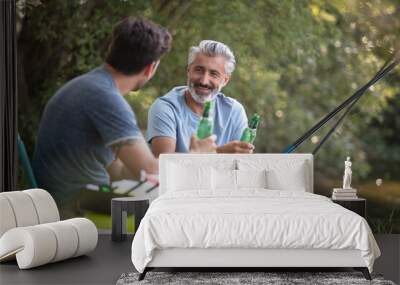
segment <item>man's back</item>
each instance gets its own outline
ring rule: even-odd
[[[43,114],[39,130],[33,163],[34,172],[40,186],[51,192],[57,201],[67,201],[71,199],[88,183],[109,184],[109,176],[106,170],[115,157],[110,146],[121,139],[142,137],[137,125],[135,117],[128,104],[119,93],[110,74],[102,66],[87,73],[72,80],[63,86],[49,101]]]

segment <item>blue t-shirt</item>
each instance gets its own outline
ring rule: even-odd
[[[154,137],[163,136],[176,138],[176,152],[188,152],[190,147],[190,139],[192,135],[196,133],[199,122],[201,118],[198,114],[194,113],[186,103],[184,94],[187,89],[186,85],[174,88],[165,95],[157,99],[152,105],[148,114],[147,142],[151,142]],[[242,105],[236,100],[219,93],[216,97],[215,101],[214,120],[214,133],[217,137],[216,144],[220,146],[234,140],[239,140],[248,123],[246,114]]]
[[[88,184],[109,184],[109,176],[106,169],[116,157],[111,148],[112,145],[126,139],[144,139],[139,128],[138,128],[135,115],[127,101],[121,96],[110,73],[102,66],[72,80],[59,89],[55,95],[48,102],[41,120],[33,162],[33,168],[39,186],[51,192],[56,201],[69,201],[82,189]]]

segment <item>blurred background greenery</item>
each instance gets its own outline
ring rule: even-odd
[[[237,58],[237,67],[229,84],[223,91],[243,103],[249,116],[256,111],[263,117],[255,144],[257,152],[281,152],[315,123],[369,80],[399,44],[400,34],[400,0],[394,0],[261,0],[218,0],[112,0],[21,0],[17,2],[19,17],[18,23],[19,109],[19,131],[28,148],[28,153],[32,156],[40,118],[46,103],[59,87],[70,79],[101,64],[113,25],[125,16],[142,16],[167,27],[173,35],[173,50],[164,57],[156,75],[142,90],[130,94],[126,97],[138,117],[139,124],[145,133],[147,121],[147,111],[152,102],[175,86],[185,84],[187,55],[189,47],[204,39],[211,39],[223,42],[232,48]],[[398,68],[384,80],[369,90],[330,139],[315,157],[315,193],[329,196],[332,188],[341,186],[345,157],[351,155],[353,162],[353,187],[358,188],[360,195],[368,199],[368,219],[375,232],[400,233],[400,69]],[[328,125],[300,147],[296,152],[311,152],[329,128]],[[21,174],[19,184],[22,189],[25,183]],[[376,179],[382,179],[383,183],[376,183]]]

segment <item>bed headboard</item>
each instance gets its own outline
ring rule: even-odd
[[[313,193],[313,186],[314,182],[313,177],[313,154],[188,154],[174,153],[172,154],[161,154],[159,158],[159,178],[160,182],[159,193],[161,195],[167,191],[168,179],[172,179],[168,173],[169,164],[173,163],[190,166],[193,165],[209,165],[217,168],[232,169],[241,169],[241,167],[254,168],[254,167],[273,168],[286,173],[291,171],[293,165],[304,163],[304,168],[305,191]]]

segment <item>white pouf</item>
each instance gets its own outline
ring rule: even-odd
[[[75,218],[63,221],[59,221],[59,213],[54,200],[48,192],[42,189],[31,189],[23,191],[17,191],[0,193],[0,262],[17,258],[16,259],[20,269],[26,269],[86,254],[95,249],[98,241],[98,232],[96,227],[93,222],[85,218]]]

